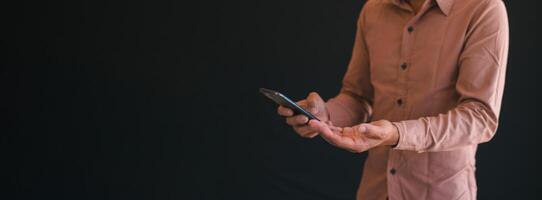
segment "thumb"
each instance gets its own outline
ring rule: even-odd
[[[314,92],[310,92],[307,98],[307,100],[308,106],[311,112],[314,113],[318,112],[317,108],[317,104],[322,100],[318,93]]]
[[[371,124],[365,123],[367,124],[363,124],[359,125],[356,131],[360,132],[362,134],[372,138],[380,138],[382,132],[380,127]]]

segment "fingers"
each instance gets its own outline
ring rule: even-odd
[[[320,100],[321,100],[321,98],[318,93],[314,92],[310,92],[307,98],[307,100],[308,100],[312,102],[316,102]]]
[[[293,109],[288,108],[284,106],[279,106],[277,109],[277,113],[281,116],[286,117],[286,123],[292,126],[295,131],[302,137],[307,137],[311,138],[317,136],[319,133],[319,131],[313,127],[306,125],[309,121],[308,116],[296,114]],[[311,92],[306,99],[296,102],[297,105],[313,114],[317,114],[319,111],[317,105],[324,103],[320,96],[316,92]],[[336,127],[330,125],[328,128],[331,131],[339,132],[343,129]]]
[[[313,114],[316,114],[317,112],[317,110],[315,106],[307,99],[304,100],[303,100],[296,102],[297,106],[298,104],[299,106]]]
[[[346,136],[355,137],[356,132],[353,128],[349,127],[344,127],[342,133],[342,134]]]
[[[358,136],[359,132],[359,127],[352,128],[352,127],[337,128],[315,120],[310,120],[309,123],[310,126],[318,130],[320,136],[333,145],[344,149],[354,153],[360,153],[365,151],[369,149],[363,142],[363,138]],[[333,131],[335,130],[340,130],[343,132]],[[362,130],[365,128],[361,128]]]
[[[327,124],[320,122],[316,120],[310,120],[309,122],[309,126],[310,126],[318,131],[323,138],[330,143],[336,146],[342,147],[345,148],[350,148],[345,145],[345,140],[339,133],[338,135],[335,131],[334,133]]]
[[[304,109],[305,109],[313,114],[315,114],[318,112],[316,104],[320,101],[323,101],[319,95],[315,92],[311,92],[306,99],[297,102],[295,103]],[[291,109],[283,106],[279,106],[277,109],[277,113],[281,116],[288,117],[290,117],[294,115],[294,111]]]
[[[305,125],[308,121],[310,119],[304,115],[294,115],[296,116],[288,117],[286,119],[286,123],[290,125],[295,126]]]
[[[277,110],[277,113],[282,116],[287,117],[293,116],[294,113],[292,109],[284,107],[285,106],[279,106]]]
[[[316,103],[319,98],[320,98],[318,94],[314,92],[313,92],[309,93],[309,94],[307,98],[307,104],[309,108],[316,108]]]
[[[367,130],[367,126],[364,125],[366,124],[362,124],[358,126],[356,131],[360,132],[361,133],[365,133]]]
[[[320,97],[318,93],[314,92],[310,92],[307,98],[307,105],[310,111],[310,112],[314,114],[318,112],[317,108],[317,104],[320,102],[323,102],[322,98]]]
[[[301,126],[293,126],[293,128],[301,137],[312,138],[318,135],[318,132],[313,128],[307,125],[303,125]]]
[[[330,130],[334,132],[339,132],[339,133],[343,132],[343,128],[332,126],[330,126]]]

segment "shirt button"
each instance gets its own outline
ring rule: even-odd
[[[403,100],[401,99],[397,99],[397,102],[396,102],[398,106],[401,106],[403,104]]]
[[[390,174],[395,175],[396,174],[396,170],[397,169],[393,168],[391,169],[390,170]]]
[[[405,70],[407,68],[407,64],[405,63],[404,63],[401,65],[401,69]]]
[[[411,26],[410,25],[407,29],[409,33],[412,32],[413,32],[414,28]]]

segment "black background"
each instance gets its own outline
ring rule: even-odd
[[[2,67],[0,77],[1,107],[1,181],[7,183],[0,190],[1,199],[353,199],[358,186],[365,154],[352,154],[332,147],[319,138],[309,140],[298,137],[275,113],[275,105],[258,94],[259,86],[277,89],[296,99],[302,98],[311,91],[317,91],[326,99],[337,94],[352,48],[356,19],[364,2],[357,0],[243,0],[190,2],[189,1],[19,1],[1,6],[0,50]],[[479,146],[477,161],[478,199],[541,199],[536,180],[540,179],[539,139],[540,85],[539,71],[540,41],[538,1],[508,1],[511,41],[507,80],[499,130],[493,140]]]

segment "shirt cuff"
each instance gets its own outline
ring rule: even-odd
[[[423,153],[422,148],[425,140],[424,137],[424,128],[421,126],[419,121],[415,120],[407,120],[405,121],[395,122],[391,123],[396,126],[398,131],[399,136],[399,140],[397,144],[393,149],[396,150],[404,150],[415,151],[419,153]]]

